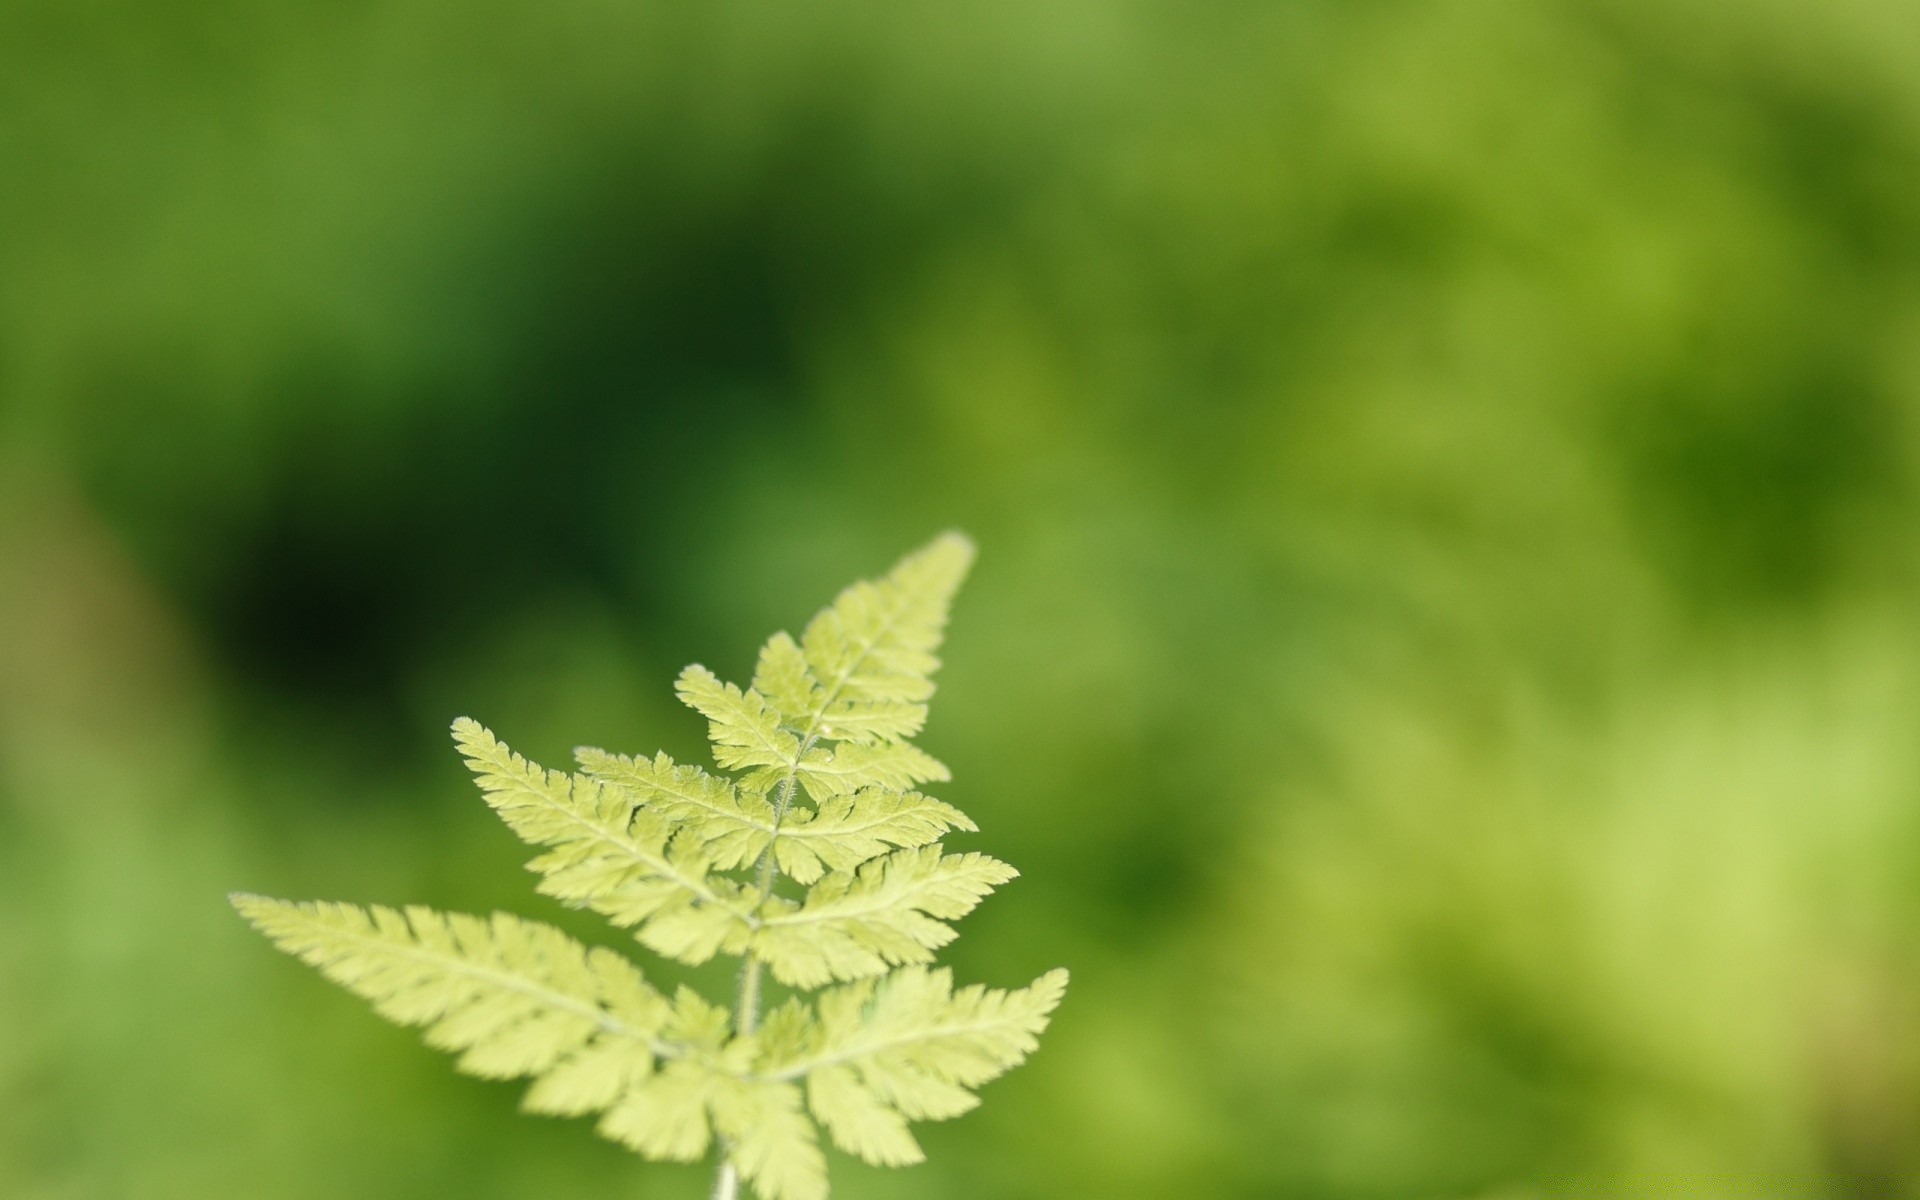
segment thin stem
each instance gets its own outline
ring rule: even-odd
[[[758,897],[755,904],[756,913],[771,895],[775,875],[773,848],[781,825],[795,795],[799,764],[817,740],[817,734],[809,733],[797,752],[793,764],[782,781],[776,800],[772,822],[772,836],[756,863]],[[751,1035],[757,1028],[760,1002],[761,961],[749,950],[743,957],[735,1005],[736,1027],[739,1036]],[[723,1142],[712,1200],[738,1200],[739,1173],[730,1156],[730,1149]]]
[[[780,786],[771,823],[774,835],[763,850],[756,865],[757,898],[755,905],[756,912],[763,905],[771,894],[775,876],[774,845],[785,815],[789,810],[796,790],[798,762],[811,748],[814,738],[809,737],[796,754],[795,766],[787,773]],[[753,1033],[757,1027],[759,1010],[761,962],[750,950],[743,958],[736,1003],[736,1027],[739,1035],[744,1036]]]
[[[897,612],[890,615],[882,629],[867,640],[857,658],[823,694],[818,707],[811,713],[799,748],[778,792],[770,831],[770,837],[756,864],[758,897],[754,909],[756,918],[771,894],[775,877],[773,850],[782,823],[794,797],[800,763],[823,734],[824,715],[878,642],[902,616]],[[735,1008],[737,1033],[743,1037],[756,1031],[759,1015],[761,963],[750,950],[743,957]],[[737,1200],[740,1177],[724,1142],[712,1200]]]
[[[738,1034],[742,1036],[752,1034],[757,1028],[759,1001],[761,964],[757,958],[750,953],[743,958],[738,987],[736,1005],[736,1025]]]

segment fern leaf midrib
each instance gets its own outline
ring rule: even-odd
[[[800,743],[798,751],[779,787],[779,797],[774,807],[774,816],[768,831],[772,838],[762,852],[756,867],[758,875],[759,905],[763,905],[772,892],[773,880],[773,842],[780,837],[785,816],[790,809],[798,787],[799,767],[817,739],[810,733]]]
[[[810,912],[803,908],[789,914],[760,917],[760,928],[788,927],[840,920],[854,919],[905,906],[911,907],[910,901],[942,880],[930,878],[914,882],[902,891],[874,897],[867,903]],[[840,900],[830,902],[838,907]]]
[[[865,765],[857,764],[850,766],[840,766],[833,758],[824,763],[812,765],[807,768],[809,775],[815,778],[844,778],[850,776],[859,778],[870,768]]]
[[[841,1064],[902,1047],[946,1038],[993,1032],[1020,1025],[1018,1019],[970,1022],[966,1024],[942,1026],[931,1030],[925,1029],[852,1047],[802,1060],[772,1074],[751,1076],[755,1081],[790,1082],[803,1078],[812,1071]]]
[[[872,829],[884,826],[900,818],[900,813],[888,813],[857,825],[846,825],[829,828],[816,829],[808,825],[782,831],[779,836],[796,839],[809,838],[826,839],[864,833]]]
[[[810,716],[805,730],[790,730],[798,737],[798,748],[788,765],[778,789],[774,820],[771,825],[753,823],[775,838],[782,836],[782,824],[797,788],[799,770],[820,736],[820,725],[826,711],[837,698],[839,692],[865,662],[880,639],[898,623],[901,614],[897,612],[862,646],[859,657],[840,676],[831,689],[824,690],[825,698]],[[771,841],[756,865],[757,872],[761,877],[761,903],[771,894],[771,878],[766,869],[771,860],[772,845]],[[818,774],[846,774],[833,771],[829,765],[809,767],[810,772]]]

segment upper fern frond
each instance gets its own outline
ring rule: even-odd
[[[1022,1061],[1060,998],[1066,973],[1054,972],[1015,992],[953,987],[948,972],[925,967],[956,934],[951,925],[1017,872],[983,853],[945,853],[943,836],[977,828],[961,811],[917,789],[950,776],[946,767],[910,742],[924,726],[950,603],[974,556],[966,538],[948,533],[876,580],[847,588],[795,638],[781,632],[763,646],[751,686],[742,688],[695,664],[679,675],[677,695],[707,719],[716,768],[579,748],[579,773],[548,770],[516,753],[473,720],[457,720],[452,733],[486,800],[516,835],[543,850],[529,863],[546,895],[602,914],[656,953],[693,965],[723,953],[743,957],[739,1003],[732,1013],[683,988],[668,1002],[622,957],[527,920],[233,897],[237,908],[269,937],[402,1024],[425,1026],[429,1043],[461,1053],[461,1068],[480,1075],[532,1077],[525,1107],[544,1114],[600,1114],[599,1132],[652,1158],[689,1161],[718,1146],[723,1163],[716,1195],[732,1200],[741,1178],[764,1200],[824,1200],[828,1180],[817,1120],[840,1148],[879,1165],[920,1160],[908,1121],[956,1116],[977,1102],[971,1090]],[[794,997],[759,1021],[761,975],[803,991],[842,981],[811,1006]]]
[[[852,584],[807,626],[799,645],[816,690],[808,694],[805,712],[788,712],[808,734],[852,742],[897,741],[917,734],[926,717],[925,703],[933,693],[932,676],[941,663],[935,654],[942,642],[953,596],[970,569],[975,553],[972,542],[959,533],[947,533],[903,560],[881,580]]]

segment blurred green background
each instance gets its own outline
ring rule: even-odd
[[[968,919],[950,957],[963,979],[1013,985],[1064,962],[1076,982],[1042,1051],[962,1121],[926,1128],[930,1165],[887,1173],[835,1159],[842,1198],[1909,1196],[1920,1180],[1920,7],[1907,0],[981,0],[976,4],[753,0],[6,0],[0,3],[0,1196],[42,1200],[700,1197],[705,1169],[648,1166],[573,1123],[520,1118],[515,1087],[474,1081],[257,939],[225,907],[227,890],[517,911],[620,943],[533,893],[522,850],[478,800],[444,734],[462,712],[552,762],[578,743],[694,756],[702,730],[670,697],[672,673],[697,658],[738,679],[760,640],[949,525],[980,541],[925,745],[957,769],[944,792],[1025,875]]]

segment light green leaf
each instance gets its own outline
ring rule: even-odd
[[[909,743],[845,743],[838,746],[830,757],[816,748],[796,773],[811,799],[819,800],[852,793],[871,786],[904,790],[929,781],[945,781],[951,778],[949,768]]]
[[[485,918],[412,907],[405,910],[325,902],[295,903],[236,893],[231,899],[237,911],[278,946],[320,970],[326,977],[370,1001],[378,1013],[399,1024],[424,1027],[429,1045],[462,1054],[456,1065],[464,1072],[491,1078],[536,1077],[528,1105],[543,1111],[586,1112],[603,1108],[650,1075],[656,1057],[677,1053],[661,1036],[671,1017],[670,1007],[627,959],[604,949],[588,949],[552,927],[501,913]]]
[[[753,902],[738,882],[711,874],[714,864],[697,839],[675,837],[676,826],[660,813],[642,810],[633,792],[589,778],[547,771],[516,754],[477,723],[464,718],[454,724],[455,738],[489,803],[524,841],[552,848],[528,865],[544,876],[539,890],[567,903],[592,908],[622,927],[641,926],[636,935],[648,947],[691,964],[704,961],[723,948],[744,946]]]
[[[663,753],[652,759],[634,759],[589,748],[575,750],[585,775],[601,783],[627,788],[646,810],[661,816],[681,830],[676,836],[698,845],[716,869],[740,868],[754,862],[771,843],[778,868],[803,884],[812,883],[828,870],[848,870],[892,849],[928,845],[953,828],[974,832],[977,827],[955,808],[915,792],[873,787],[824,799],[817,809],[793,806],[776,829],[774,809],[763,795],[739,792],[731,783],[693,766],[677,765]]]
[[[754,862],[774,837],[774,808],[761,794],[740,792],[733,783],[691,765],[679,765],[662,752],[651,759],[626,757],[591,748],[579,748],[575,752],[584,774],[596,780],[628,789],[637,801],[683,830],[681,836],[693,839],[717,869],[734,869]]]
[[[924,1153],[910,1132],[905,1118],[862,1086],[854,1069],[844,1063],[814,1069],[806,1075],[809,1108],[829,1131],[838,1148],[876,1166],[908,1166],[924,1160]]]
[[[814,883],[827,870],[849,870],[894,848],[912,848],[932,844],[950,830],[976,831],[974,823],[955,808],[915,792],[873,787],[823,800],[817,810],[800,809],[790,813],[774,844],[777,864],[784,873],[804,884]]]
[[[599,1038],[557,1063],[553,1069],[536,1081],[523,1099],[523,1110],[536,1114],[574,1117],[604,1111],[631,1090],[644,1084],[655,1066],[650,1049],[628,1039]]]
[[[817,1143],[816,1129],[805,1113],[801,1088],[794,1083],[752,1079],[729,1078],[713,1092],[711,1103],[713,1124],[728,1141],[731,1159],[762,1200],[822,1200],[828,1193],[825,1159]]]
[[[856,979],[884,972],[892,964],[930,962],[933,952],[956,936],[947,922],[967,914],[995,887],[1018,875],[1008,864],[977,853],[943,857],[937,845],[899,851],[866,863],[854,871],[836,871],[821,878],[798,907],[776,897],[770,900],[749,945],[782,983],[804,988],[815,988],[835,979]]]
[[[710,1101],[725,1079],[710,1063],[696,1060],[672,1061],[640,1085],[632,1089],[598,1122],[598,1132],[654,1160],[696,1162],[706,1151],[711,1141]]]
[[[808,625],[800,644],[820,691],[804,731],[852,741],[897,740],[917,734],[925,717],[924,703],[933,692],[931,677],[940,664],[935,654],[943,638],[952,598],[975,557],[972,543],[959,533],[948,533],[906,558],[880,581],[854,583]]]
[[[790,635],[783,631],[774,635],[761,649],[751,689],[763,696],[781,715],[791,728],[809,729],[823,698],[819,682],[814,678],[803,651]]]
[[[973,1090],[1022,1062],[1035,1047],[1063,993],[1068,977],[1063,969],[1047,973],[1027,988],[1009,991],[972,986],[954,992],[949,971],[915,966],[822,993],[817,1005],[818,1025],[804,1050],[763,1058],[762,1075],[773,1080],[807,1080],[809,1106],[842,1148],[880,1166],[915,1161],[920,1151],[905,1128],[905,1120],[947,1119],[977,1105]]]
[[[715,760],[724,769],[749,771],[750,786],[762,791],[800,764],[801,741],[781,724],[781,715],[756,691],[723,682],[705,667],[695,664],[684,669],[676,682],[676,693],[683,702],[708,718]]]

